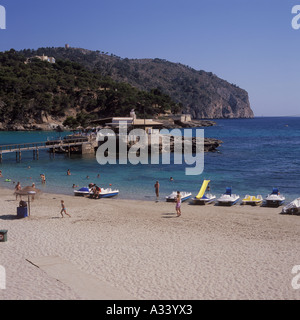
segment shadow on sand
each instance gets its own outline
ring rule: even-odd
[[[13,214],[9,215],[4,215],[0,216],[0,220],[18,220],[18,219],[17,215],[11,215]]]
[[[162,218],[177,218],[177,214],[175,213],[163,213],[162,216]]]

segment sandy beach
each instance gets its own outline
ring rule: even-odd
[[[18,204],[11,190],[1,189],[0,229],[8,229],[7,242],[0,243],[0,264],[6,269],[6,290],[0,290],[0,300],[63,299],[85,299],[82,295],[71,287],[27,261],[31,258],[57,256],[72,264],[81,272],[94,277],[114,288],[122,290],[135,299],[144,300],[153,300],[248,299],[300,299],[300,289],[294,290],[291,284],[293,278],[292,269],[295,265],[300,265],[299,245],[300,233],[300,216],[280,216],[281,209],[243,206],[238,205],[230,208],[213,206],[192,206],[185,202],[182,206],[182,217],[176,218],[174,203],[109,199],[94,200],[85,198],[51,194],[43,194],[31,204],[31,217],[23,219],[16,219],[16,208]],[[60,201],[63,199],[70,217],[60,217]]]

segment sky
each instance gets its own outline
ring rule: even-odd
[[[72,0],[53,0],[49,1],[27,0],[0,0],[0,5],[6,8],[6,29],[0,29],[0,51],[28,49],[36,49],[40,47],[60,47],[68,44],[72,47],[108,52],[123,58],[158,58],[190,66],[195,69],[214,73],[219,77],[237,85],[248,92],[251,106],[255,116],[289,116],[300,115],[300,29],[296,30],[292,28],[292,19],[297,15],[292,13],[292,8],[296,5],[300,5],[300,0],[86,0],[82,1]]]

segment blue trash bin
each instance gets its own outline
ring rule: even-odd
[[[17,218],[21,219],[22,218],[28,217],[28,212],[27,207],[17,207]]]

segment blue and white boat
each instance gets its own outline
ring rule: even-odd
[[[218,204],[218,205],[227,206],[232,206],[236,204],[239,200],[240,196],[235,194],[232,194],[232,191],[230,187],[228,187],[227,186],[226,191],[218,200],[217,198]]]
[[[210,193],[205,193],[208,188],[208,186],[210,182],[210,180],[204,180],[200,190],[198,194],[195,198],[192,199],[192,204],[203,205],[209,204],[214,202],[216,198],[216,196]]]
[[[278,189],[279,188],[273,188],[273,189],[272,193],[268,195],[265,199],[265,202],[266,206],[273,207],[277,207],[281,206],[284,202],[285,201],[285,197],[281,195]]]
[[[166,201],[169,202],[175,202],[177,197],[177,191],[173,191],[170,195],[166,197]],[[188,192],[180,192],[181,198],[181,202],[183,202],[189,199],[190,197],[191,199],[192,193]]]
[[[74,195],[77,196],[86,196],[90,195],[92,189],[88,187],[83,187],[78,190],[74,190]]]
[[[205,193],[207,194],[203,195],[200,199],[196,197],[192,199],[192,202],[190,203],[197,205],[204,205],[213,203],[215,201],[216,197],[215,195],[209,193]]]
[[[117,196],[119,194],[119,190],[116,189],[114,190],[110,188],[104,189],[105,188],[101,188],[101,191],[99,193],[99,198],[109,198]]]

